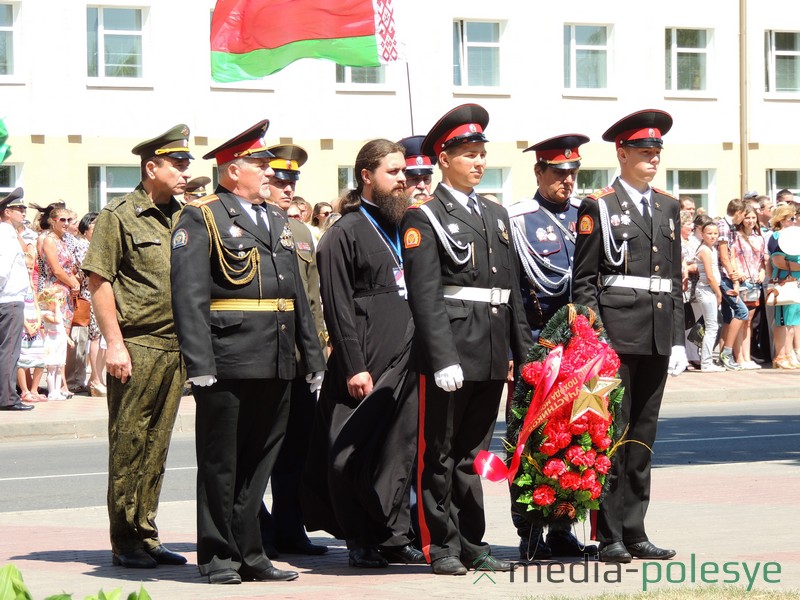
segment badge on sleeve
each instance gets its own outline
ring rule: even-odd
[[[579,222],[578,233],[581,235],[588,235],[592,233],[594,226],[593,219],[588,215],[583,215]]]
[[[175,231],[172,238],[172,242],[171,246],[172,250],[182,247],[187,245],[188,239],[188,235],[185,229],[182,228]]]
[[[418,247],[421,242],[421,236],[419,230],[415,228],[409,228],[404,235],[404,248],[408,249]]]

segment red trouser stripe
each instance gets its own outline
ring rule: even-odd
[[[431,539],[430,532],[425,517],[425,513],[423,499],[423,493],[422,477],[425,467],[425,459],[424,461],[426,447],[425,440],[425,419],[426,397],[426,377],[422,374],[419,375],[419,412],[418,445],[417,486],[417,503],[418,517],[421,540],[421,548],[428,563],[431,564],[430,549],[430,543]]]

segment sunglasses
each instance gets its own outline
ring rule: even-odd
[[[299,214],[292,214],[288,215],[290,219],[291,218],[298,219],[302,219],[302,215],[298,213]]]
[[[74,222],[74,218],[70,218],[60,217],[62,218],[58,218],[57,220],[62,223],[70,223]]]
[[[320,213],[317,213],[321,216],[328,216],[330,215],[332,211],[325,211],[327,212],[320,211]]]

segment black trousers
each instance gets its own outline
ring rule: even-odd
[[[455,392],[445,392],[424,374],[419,377],[419,413],[418,496],[419,524],[423,551],[429,563],[447,556],[459,557],[468,565],[491,549],[483,540],[485,525],[483,496],[480,478],[474,471],[473,463],[479,451],[488,449],[496,422],[502,389],[505,384],[502,380],[481,382],[467,381]]]
[[[624,439],[641,443],[624,443],[619,446],[613,458],[613,464],[608,476],[608,488],[598,511],[597,528],[597,540],[603,543],[623,542],[631,544],[648,540],[644,522],[650,498],[651,450],[656,438],[659,412],[666,381],[669,357],[654,355],[620,355],[620,374],[624,391],[617,420],[617,436],[629,426]]]
[[[0,303],[0,406],[9,406],[20,402],[20,397],[16,390],[17,372],[17,364],[20,356],[24,314],[24,305],[22,301],[18,302]]]
[[[197,405],[196,418],[196,450],[198,470],[197,487],[197,542],[198,564],[201,575],[227,568],[238,569],[243,566],[259,570],[272,566],[263,549],[258,518],[267,484],[285,433],[289,407],[289,381],[257,379],[253,380],[221,380],[209,387],[192,386]]]
[[[277,546],[297,544],[305,542],[307,537],[303,524],[303,517],[300,502],[300,486],[310,442],[316,403],[316,395],[311,393],[304,376],[294,378],[291,384],[289,411],[285,437],[271,474],[272,514],[263,504],[260,515],[260,523],[262,538],[265,546]]]

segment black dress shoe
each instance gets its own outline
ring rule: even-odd
[[[145,551],[159,564],[166,565],[182,565],[187,563],[187,559],[183,556],[170,550],[161,544]]]
[[[469,569],[479,571],[484,571],[505,572],[514,570],[515,566],[513,562],[498,559],[493,556],[486,554],[471,560],[463,557],[461,561],[464,566]]]
[[[615,542],[608,544],[601,544],[599,551],[599,559],[601,562],[614,563],[631,563],[632,557],[622,542]]]
[[[153,558],[142,549],[138,549],[128,553],[112,554],[112,563],[116,566],[121,566],[127,568],[135,568],[139,569],[150,568],[155,568],[158,564],[154,558]]]
[[[264,569],[258,570],[243,567],[239,572],[243,581],[290,581],[298,579],[299,575],[296,571],[282,570],[270,565],[270,567]]]
[[[208,576],[208,580],[209,584],[219,584],[223,585],[230,584],[242,584],[242,579],[238,572],[233,569],[229,568],[213,571]]]
[[[593,544],[581,545],[577,538],[569,531],[561,530],[550,530],[547,536],[547,544],[551,550],[553,556],[564,557],[582,557],[585,555],[593,556],[597,554],[598,550],[597,546]]]
[[[434,574],[441,575],[461,576],[466,575],[467,570],[459,559],[453,556],[438,558],[432,562],[432,570]]]
[[[426,564],[427,562],[423,553],[419,550],[415,548],[410,544],[401,547],[379,548],[379,552],[389,563],[402,564]]]
[[[7,411],[27,411],[31,410],[35,408],[34,406],[29,404],[25,404],[21,402],[17,402],[17,403],[9,405],[0,406],[0,410]]]
[[[276,557],[271,556],[268,552],[267,556],[272,559],[277,557],[277,553],[295,554],[317,556],[323,555],[327,553],[329,547],[322,545],[317,545],[312,543],[307,539],[294,542],[280,543],[276,542],[274,550],[275,550]],[[265,546],[265,553],[267,549]]]
[[[349,565],[358,568],[386,568],[388,564],[387,560],[382,556],[375,547],[369,546],[365,547],[356,547],[349,550]]]
[[[676,555],[676,551],[672,549],[663,549],[656,546],[647,540],[642,542],[626,545],[627,549],[631,556],[643,559],[666,560],[672,558]]]

